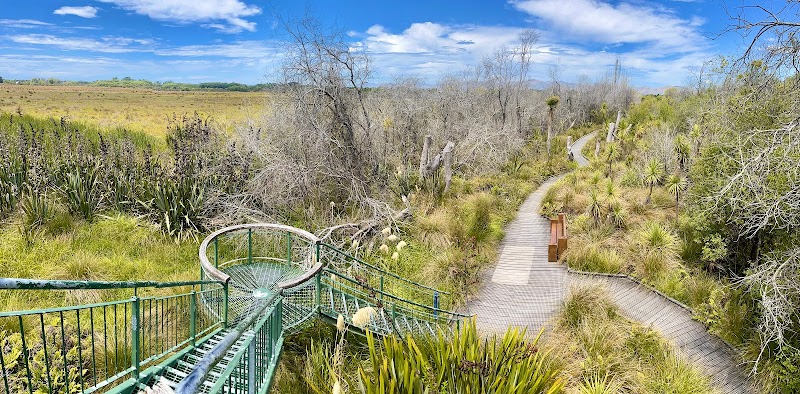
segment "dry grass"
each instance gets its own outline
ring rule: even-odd
[[[557,318],[555,329],[549,333],[543,346],[545,351],[549,351],[562,369],[567,393],[713,393],[708,378],[688,362],[656,332],[646,327],[628,321],[618,315],[617,308],[603,287],[598,285],[585,285],[571,288],[561,313]]]
[[[178,116],[191,115],[196,112],[203,118],[210,117],[223,129],[230,132],[238,124],[262,114],[267,108],[265,104],[269,96],[262,92],[157,91],[145,89],[136,89],[66,86],[39,86],[0,84],[0,112],[17,113],[18,109],[24,114],[58,118],[68,116],[73,120],[91,124],[107,129],[124,128],[131,131],[140,131],[152,136],[163,137],[167,130],[167,119],[174,114]]]

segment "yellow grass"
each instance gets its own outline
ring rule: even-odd
[[[37,86],[6,84],[0,84],[0,111],[16,113],[19,108],[23,114],[58,118],[67,115],[71,120],[94,124],[102,128],[111,129],[120,127],[133,131],[138,131],[161,138],[166,134],[168,118],[174,114],[178,116],[191,115],[196,112],[203,117],[209,117],[223,129],[229,132],[238,124],[246,120],[263,114],[268,93],[259,92],[156,91],[145,89],[133,89],[78,86]]]

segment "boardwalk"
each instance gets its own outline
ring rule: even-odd
[[[542,326],[548,326],[562,304],[570,283],[598,282],[604,285],[619,307],[622,314],[628,318],[650,326],[667,338],[690,360],[696,363],[710,376],[715,386],[725,393],[749,393],[748,384],[736,362],[736,355],[724,342],[707,332],[703,325],[691,319],[691,312],[655,292],[624,277],[572,273],[563,265],[547,262],[547,246],[549,238],[549,220],[538,214],[542,197],[547,189],[561,177],[555,177],[542,184],[522,205],[517,216],[506,228],[506,235],[500,246],[500,255],[497,267],[482,274],[483,286],[476,297],[468,302],[469,312],[477,314],[478,328],[488,333],[504,331],[510,326],[526,327],[535,332]],[[588,135],[576,141],[574,149],[576,161],[582,166],[589,163],[580,153],[581,149],[594,135]]]

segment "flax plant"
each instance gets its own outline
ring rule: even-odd
[[[426,393],[430,392],[447,393],[561,393],[564,383],[558,375],[559,371],[551,362],[548,355],[538,347],[541,332],[533,340],[527,339],[525,331],[509,329],[502,338],[493,337],[485,340],[477,331],[473,319],[451,335],[441,331],[436,338],[416,338],[409,336],[402,340],[394,336],[386,336],[378,343],[372,333],[366,333],[372,370],[360,368],[360,390],[362,394],[406,393]]]

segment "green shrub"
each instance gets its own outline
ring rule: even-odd
[[[640,185],[642,181],[636,171],[632,169],[628,169],[621,175],[620,182],[622,186],[627,187],[636,187]]]
[[[463,246],[473,242],[478,243],[484,242],[488,239],[499,238],[501,229],[494,229],[492,225],[492,214],[495,201],[492,196],[485,193],[480,193],[470,197],[461,208],[461,216],[464,220],[457,225],[464,226],[461,234]]]
[[[50,387],[54,393],[63,391],[72,393],[81,391],[81,381],[90,379],[89,372],[92,368],[91,358],[86,355],[80,360],[83,364],[79,364],[78,347],[88,350],[91,340],[91,334],[86,332],[81,333],[79,342],[78,334],[72,328],[65,331],[63,341],[60,326],[50,324],[45,321],[44,332],[44,342],[41,335],[37,336],[26,336],[27,361],[23,353],[22,338],[18,332],[13,333],[4,331],[0,332],[0,349],[3,353],[3,358],[7,382],[12,393],[21,393],[33,390],[38,393]],[[30,370],[31,385],[28,384],[28,371],[26,364]]]
[[[70,232],[75,228],[75,221],[72,215],[63,208],[56,206],[51,217],[44,225],[47,235],[56,236]]]
[[[663,208],[670,208],[675,206],[675,199],[667,192],[660,188],[654,190],[652,194],[651,202],[654,207]]]
[[[703,273],[699,272],[691,275],[683,279],[683,281],[685,292],[685,301],[687,305],[693,308],[696,308],[708,302],[711,296],[712,292],[716,290],[720,286],[716,280]]]
[[[710,393],[714,391],[711,386],[707,378],[695,367],[680,358],[681,357],[673,352],[665,352],[660,355],[660,359],[653,363],[641,373],[646,376],[639,379],[639,392],[648,394],[665,393]]]
[[[588,179],[589,184],[595,187],[599,185],[600,181],[604,178],[603,174],[599,171],[594,171],[590,176]]]
[[[21,157],[9,155],[5,147],[0,147],[0,214],[4,214],[10,212],[15,208],[20,195],[24,187],[26,175],[26,170],[23,166],[23,161]],[[4,144],[0,140],[0,145]]]
[[[22,201],[23,221],[23,226],[27,229],[37,229],[45,224],[53,215],[53,205],[48,199],[47,194],[39,193],[28,187],[27,191],[23,197]]]
[[[571,218],[571,222],[569,224],[570,232],[574,234],[582,233],[586,233],[589,229],[591,227],[591,223],[589,217],[585,214],[580,214]]]
[[[555,203],[558,199],[558,195],[561,188],[559,184],[557,183],[546,190],[546,191],[541,201],[542,204],[551,204]]]
[[[610,221],[616,228],[621,229],[626,228],[629,219],[629,215],[627,209],[618,201],[609,204],[609,214],[608,214]]]
[[[572,207],[573,202],[574,204],[575,198],[575,192],[573,187],[565,187],[562,193],[561,202],[562,207],[569,209],[573,212]]]
[[[640,360],[653,360],[655,356],[662,354],[664,352],[663,345],[658,333],[650,328],[644,327],[639,324],[633,324],[627,337],[624,342],[624,346],[628,354]]]
[[[708,299],[708,303],[695,311],[698,319],[710,326],[710,330],[733,345],[738,345],[743,343],[752,336],[752,331],[756,320],[753,307],[754,303],[748,294],[739,288],[719,287],[712,291]]]
[[[139,202],[150,211],[155,222],[159,224],[163,232],[177,239],[185,239],[196,238],[198,232],[204,229],[204,215],[205,191],[204,186],[191,177],[176,180],[168,179],[156,183],[146,190],[145,199]]]
[[[646,281],[659,281],[667,274],[670,268],[672,268],[672,263],[667,256],[656,253],[649,253],[641,257],[641,262],[639,263],[638,272]]]
[[[800,350],[786,346],[783,351],[766,352],[768,354],[760,354],[761,346],[757,338],[755,339],[745,347],[745,354],[748,359],[755,359],[760,356],[759,368],[754,377],[761,389],[761,392],[775,394],[794,394],[800,392]]]

